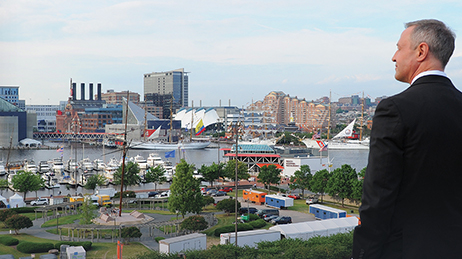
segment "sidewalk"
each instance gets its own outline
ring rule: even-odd
[[[47,230],[56,228],[56,226],[43,228],[40,226],[44,223],[44,219],[41,218],[33,221],[33,225],[32,227],[20,230],[19,233],[22,233],[34,236],[40,238],[59,241],[61,236],[47,232]],[[154,231],[154,235],[151,237],[147,228],[143,227],[139,229],[142,233],[141,240],[134,240],[135,242],[139,242],[151,250],[158,251],[158,243],[153,239],[156,237],[161,236],[166,238],[170,238],[171,236],[162,234],[164,233],[156,228]],[[168,221],[173,217],[177,217],[175,215],[146,214],[154,218],[154,222]],[[99,238],[98,243],[112,243],[112,239],[103,239]],[[8,231],[0,231],[0,234],[5,235],[11,233]],[[91,239],[87,238],[80,238],[79,241],[91,241]],[[114,243],[116,243],[118,239],[114,239]]]

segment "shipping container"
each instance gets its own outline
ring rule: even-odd
[[[265,203],[265,196],[268,194],[265,192],[258,191],[252,190],[243,190],[243,200],[246,201],[255,203],[260,205]]]
[[[267,230],[254,230],[248,231],[238,232],[238,246],[241,247],[247,246],[252,247],[256,247],[258,242],[268,241],[270,242],[280,240],[281,238],[281,234],[279,231]],[[230,244],[235,245],[235,232],[230,233],[224,233],[220,235],[220,245]]]
[[[309,207],[309,213],[314,214],[315,218],[320,219],[343,218],[347,217],[346,216],[346,211],[338,209],[333,208],[326,206],[318,204],[311,204]]]
[[[206,234],[197,233],[165,239],[159,241],[159,253],[173,253],[184,252],[190,250],[206,250]]]
[[[279,195],[266,195],[265,199],[267,207],[268,206],[279,208],[281,209],[293,206],[294,204],[294,199],[292,198],[286,197]]]

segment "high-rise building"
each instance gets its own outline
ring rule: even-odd
[[[8,102],[18,107],[19,107],[19,86],[0,86],[0,97],[7,101]]]
[[[162,107],[163,111],[163,118],[170,118],[170,109],[176,110],[182,107],[187,107],[189,100],[189,93],[188,72],[184,72],[183,68],[165,72],[155,72],[147,74],[144,74],[144,101],[158,107]]]
[[[114,90],[110,89],[105,93],[101,93],[101,100],[106,101],[106,104],[118,104],[122,105],[123,103],[123,98],[127,98],[127,91],[115,92]],[[140,102],[140,95],[137,93],[133,92],[129,92],[129,101],[133,102],[137,104]],[[95,100],[97,99],[97,95],[95,95]]]

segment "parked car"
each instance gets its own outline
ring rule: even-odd
[[[216,192],[211,194],[211,196],[225,196],[228,194],[226,192],[222,191],[218,191]]]
[[[311,204],[318,203],[318,197],[316,196],[310,196],[310,197],[306,199],[306,204],[309,204],[307,205]]]
[[[288,195],[289,198],[298,199],[302,198],[299,196],[301,195],[295,194],[292,194]]]
[[[48,203],[48,198],[39,198],[36,200],[31,201],[31,203],[29,203],[33,206],[40,205],[48,205],[49,201]]]
[[[168,198],[170,195],[170,190],[166,191],[160,193],[155,196],[155,198]]]
[[[251,214],[255,214],[258,210],[256,208],[252,207],[241,207],[239,210],[239,214],[246,214],[250,212]]]
[[[218,190],[220,191],[227,192],[231,192],[233,189],[230,187],[224,187]]]
[[[283,216],[279,217],[278,217],[271,220],[271,223],[274,224],[287,224],[292,223],[292,221],[291,217]]]
[[[279,210],[277,209],[261,209],[259,210],[255,213],[255,214],[259,216],[261,219],[265,214],[268,215],[275,215],[279,216]]]
[[[271,214],[266,215],[266,213],[263,218],[263,220],[267,221],[265,222],[270,222],[270,221],[279,217],[280,216],[274,215],[269,215]]]
[[[159,194],[159,192],[155,191],[150,192],[148,193],[148,197],[152,198]]]
[[[211,195],[217,192],[219,192],[215,189],[211,189],[207,191],[207,195]]]

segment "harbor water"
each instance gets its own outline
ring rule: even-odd
[[[105,148],[98,146],[76,143],[64,144],[63,152],[59,152],[56,147],[48,150],[0,150],[0,158],[5,165],[9,156],[9,163],[19,161],[32,160],[37,164],[41,161],[49,161],[61,157],[64,163],[71,158],[80,161],[85,158],[89,158],[92,162],[96,159],[100,159],[107,163],[111,158],[122,159],[122,150]],[[223,161],[223,152],[219,148],[230,147],[230,145],[224,144],[213,147],[200,150],[175,150],[175,157],[171,157],[165,158],[166,150],[127,150],[126,160],[140,155],[146,158],[152,153],[155,153],[165,161],[169,161],[173,164],[177,164],[181,159],[185,159],[187,163],[193,164],[199,169],[203,164],[209,165]],[[349,164],[358,172],[364,168],[367,164],[368,150],[335,150],[329,152],[329,159],[333,165],[332,170],[339,167],[344,164]],[[93,190],[87,190],[79,186],[74,188],[67,185],[62,185],[58,188],[46,189],[27,193],[27,198],[54,195],[74,195],[82,193],[91,193]],[[155,187],[154,183],[148,183],[137,186],[129,186],[127,190],[153,190]],[[14,191],[8,190],[1,190],[1,195],[7,198],[13,195]],[[328,163],[327,152],[323,152],[324,157],[320,158],[320,163]],[[169,183],[165,183],[157,186],[158,189],[169,189]],[[113,187],[117,190],[120,190],[120,186],[116,186],[108,185]],[[48,144],[57,147],[63,144]]]

